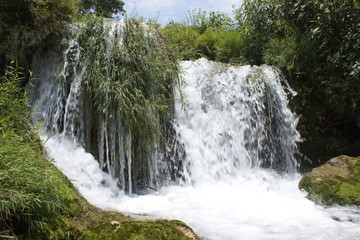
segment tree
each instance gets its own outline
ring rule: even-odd
[[[209,12],[199,9],[189,10],[188,12],[188,17],[187,15],[188,20],[188,24],[186,25],[190,26],[195,29],[201,34],[202,34],[209,28],[224,29],[228,29],[232,27],[233,23],[231,18],[225,13],[218,11],[213,11]]]
[[[0,0],[0,73],[4,73],[4,66],[16,59],[20,65],[26,69],[30,63],[33,56],[40,51],[55,42],[58,43],[66,31],[67,27],[67,23],[71,22],[78,12],[78,0],[10,0]]]
[[[112,15],[116,14],[120,14],[124,13],[124,8],[123,10],[124,2],[120,0],[82,0],[82,11],[85,12],[93,12],[98,16],[110,18]]]

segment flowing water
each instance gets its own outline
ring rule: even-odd
[[[360,209],[342,207],[323,208],[306,199],[306,194],[296,188],[301,176],[296,172],[297,164],[295,157],[297,153],[296,143],[302,140],[296,130],[297,118],[288,108],[288,96],[295,94],[272,68],[267,66],[253,67],[248,66],[234,67],[201,59],[195,62],[181,62],[183,84],[180,86],[185,97],[183,102],[177,101],[175,105],[175,119],[174,126],[179,151],[182,158],[182,169],[179,173],[180,178],[172,184],[166,184],[155,191],[151,190],[145,195],[137,195],[131,192],[131,167],[131,154],[127,153],[131,147],[131,135],[123,136],[121,126],[118,130],[119,146],[106,145],[107,151],[112,148],[119,152],[119,166],[114,170],[121,171],[119,175],[101,170],[106,163],[106,158],[98,161],[89,153],[85,151],[83,137],[84,117],[81,110],[81,71],[72,70],[72,80],[65,84],[50,79],[69,78],[64,69],[71,67],[65,63],[59,70],[48,66],[55,66],[60,62],[52,55],[46,60],[47,68],[39,61],[36,73],[42,80],[33,92],[34,104],[38,112],[34,117],[45,121],[46,132],[43,137],[49,156],[55,160],[55,165],[64,172],[83,196],[91,203],[101,208],[121,211],[138,217],[180,219],[190,225],[202,238],[214,240],[313,239],[338,239],[351,240],[360,239]],[[150,175],[158,175],[158,167],[149,168]],[[129,178],[127,188],[123,187],[125,177]],[[157,161],[157,154],[153,154],[153,161]],[[47,138],[54,131],[54,136]],[[76,43],[71,49],[76,49]]]

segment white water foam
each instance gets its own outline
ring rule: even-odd
[[[186,112],[182,112],[180,104],[176,106],[177,121],[176,130],[179,135],[179,142],[185,147],[184,172],[185,183],[181,185],[164,187],[151,194],[139,196],[134,194],[126,195],[117,188],[115,181],[108,174],[101,171],[98,162],[80,146],[74,145],[74,141],[58,136],[49,139],[45,145],[56,166],[68,176],[82,195],[92,204],[103,209],[110,209],[132,214],[144,214],[150,218],[181,219],[193,228],[203,239],[216,240],[316,240],[336,239],[343,240],[360,240],[360,209],[339,207],[323,208],[306,199],[306,193],[299,191],[297,185],[301,176],[297,174],[281,175],[273,171],[259,168],[263,147],[261,140],[270,138],[264,131],[266,123],[277,119],[263,118],[250,110],[265,111],[265,106],[262,100],[266,95],[264,86],[254,90],[249,94],[240,97],[249,101],[237,102],[235,95],[240,94],[238,87],[246,87],[246,82],[236,86],[241,78],[240,69],[236,76],[240,79],[228,79],[232,85],[227,85],[219,78],[223,71],[214,75],[210,72],[212,63],[202,60],[194,65],[190,62],[184,64],[188,71],[185,76],[188,80],[184,90],[189,100]],[[289,126],[285,131],[289,137],[275,143],[291,152],[293,143],[297,141],[299,136],[293,131],[296,118],[285,108],[276,114],[285,119],[283,123]],[[213,81],[220,85],[212,85],[199,75],[204,68]],[[281,166],[293,168],[294,162],[289,158],[289,162],[281,163]],[[281,105],[274,106],[278,108],[285,102],[284,93],[278,93]],[[248,121],[253,128],[245,128]],[[222,95],[224,91],[228,91],[231,95]],[[193,105],[196,101],[204,104]],[[238,69],[229,69],[235,73]],[[248,66],[241,69],[248,71]],[[271,151],[267,156],[273,156]],[[251,147],[245,148],[246,143]],[[274,88],[278,92],[282,89]]]
[[[212,240],[265,240],[269,239],[288,240],[325,240],[329,239],[348,240],[360,240],[360,210],[355,208],[347,208],[335,207],[326,209],[313,203],[305,198],[305,193],[297,189],[297,185],[300,175],[284,177],[270,171],[260,170],[250,171],[245,175],[228,181],[224,181],[183,186],[171,186],[162,188],[156,193],[139,196],[135,195],[129,196],[118,190],[109,175],[101,171],[96,160],[81,147],[74,147],[72,142],[51,138],[45,144],[51,157],[55,159],[55,165],[65,173],[79,191],[91,204],[104,209],[109,209],[131,214],[144,214],[150,218],[180,219],[193,228],[202,238]]]

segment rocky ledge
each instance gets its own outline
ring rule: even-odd
[[[308,198],[316,203],[326,205],[360,205],[360,157],[351,157],[343,155],[331,159],[326,163],[314,169],[310,172],[304,175],[299,183],[299,188],[308,192]]]

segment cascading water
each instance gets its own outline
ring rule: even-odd
[[[63,54],[52,53],[48,57],[35,61],[33,68],[36,80],[31,96],[38,113],[33,118],[44,121],[46,133],[44,137],[46,148],[58,167],[71,179],[79,191],[91,203],[99,207],[135,214],[140,213],[155,218],[176,218],[185,221],[202,237],[213,240],[314,239],[360,239],[360,214],[358,209],[337,207],[325,209],[306,199],[305,194],[296,188],[301,175],[296,173],[297,164],[294,156],[297,152],[296,144],[301,139],[296,129],[297,117],[288,109],[287,94],[292,92],[281,79],[275,70],[268,66],[252,67],[248,66],[234,67],[201,59],[195,62],[183,62],[181,66],[183,83],[181,87],[185,97],[184,102],[175,102],[175,122],[172,130],[176,136],[177,155],[172,148],[165,152],[156,141],[154,151],[150,152],[145,166],[134,163],[132,152],[134,147],[132,133],[127,129],[122,118],[108,123],[105,119],[113,119],[116,114],[110,112],[98,118],[91,113],[92,109],[83,87],[84,68],[82,66],[81,47],[75,38]],[[149,186],[159,191],[141,196],[132,194],[135,166],[145,169]],[[158,179],[175,178],[179,179],[178,184],[165,184],[160,188]],[[181,156],[181,164],[173,160],[174,155]],[[177,169],[176,174],[169,174],[169,169]],[[96,135],[97,142],[91,141],[92,135]],[[111,35],[121,35],[121,31]],[[54,137],[46,137],[54,132]],[[181,98],[179,91],[177,97]]]
[[[151,107],[151,101],[156,98],[156,94],[165,95],[163,86],[145,86],[141,90],[141,83],[137,83],[138,78],[132,83],[130,77],[125,73],[125,67],[121,68],[114,63],[115,59],[120,62],[126,62],[130,68],[137,64],[127,53],[123,35],[131,35],[127,38],[134,38],[133,34],[142,34],[142,26],[138,24],[138,29],[129,29],[134,25],[131,21],[121,20],[108,20],[94,24],[89,27],[83,26],[73,27],[74,34],[68,41],[67,47],[64,51],[58,50],[51,51],[45,56],[35,59],[33,63],[34,75],[33,85],[31,93],[36,112],[34,120],[44,122],[45,136],[55,134],[58,140],[72,142],[74,146],[82,147],[98,160],[100,169],[108,173],[116,181],[119,188],[131,194],[135,191],[142,191],[147,188],[155,189],[169,180],[173,171],[161,159],[165,158],[169,159],[168,152],[173,151],[168,142],[157,138],[155,133],[147,134],[140,134],[155,125],[154,121],[162,122],[161,115],[155,108],[161,104],[155,102]],[[148,105],[151,112],[144,116],[138,113],[130,107],[133,117],[126,117],[120,114],[124,105],[140,105],[136,102],[131,102],[136,97]],[[147,119],[151,126],[146,126],[146,122],[142,121],[144,130],[132,129],[130,126],[141,117]],[[165,83],[171,87],[166,74],[161,73]],[[85,35],[89,32],[99,34],[96,38]],[[147,36],[157,44],[155,36],[152,36],[146,32]],[[138,66],[133,75],[140,75],[141,70]],[[168,131],[167,127],[162,127]]]
[[[211,62],[201,58],[196,62],[184,62],[181,67],[186,71],[183,76],[187,85],[183,88],[188,97],[185,111],[181,110],[180,102],[176,107],[176,128],[179,141],[184,147],[186,154],[184,162],[187,167],[184,175],[195,182],[203,180],[220,179],[230,176],[235,177],[252,168],[267,167],[283,172],[296,172],[296,161],[294,156],[296,152],[296,143],[300,141],[300,137],[296,129],[297,119],[287,106],[287,98],[279,76],[272,68],[266,66],[256,67],[245,66],[241,67],[229,67],[223,64]]]

